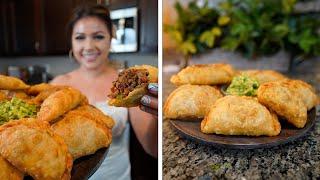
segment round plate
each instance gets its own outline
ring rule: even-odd
[[[290,142],[295,140],[301,137],[307,133],[314,125],[316,121],[316,112],[315,107],[308,112],[308,119],[306,124],[304,128],[300,129],[296,128],[289,124],[284,121],[280,120],[281,124],[281,131],[279,135],[271,137],[265,136],[254,137],[248,136],[232,136],[212,134],[205,134],[200,131],[200,125],[201,121],[188,121],[170,120],[171,124],[183,135],[186,137],[199,142],[225,148],[240,149],[250,149],[271,147]]]
[[[109,151],[109,147],[107,148],[102,148],[95,152],[94,154],[85,156],[75,160],[73,163],[73,165],[71,173],[71,180],[78,180],[89,179],[89,177],[93,175],[100,166],[103,161],[107,155],[108,151]],[[28,176],[23,179],[25,180],[29,180],[33,179],[32,177]]]

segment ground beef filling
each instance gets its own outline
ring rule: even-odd
[[[125,97],[136,88],[145,87],[147,87],[148,83],[148,77],[149,73],[147,70],[143,69],[128,69],[123,71],[119,74],[119,75],[117,80],[113,82],[113,86],[111,89],[111,94],[108,95],[108,97],[113,98],[123,98]]]

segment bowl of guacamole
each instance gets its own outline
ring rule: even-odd
[[[247,75],[242,75],[234,77],[230,85],[225,89],[223,89],[223,93],[226,95],[230,95],[247,96],[255,96],[257,95],[257,91],[260,84],[259,83],[256,79],[248,77]]]
[[[10,100],[5,100],[0,102],[0,125],[1,125],[9,121],[10,120],[17,120],[22,118],[35,117],[37,112],[37,108],[36,105],[29,104],[20,99],[14,97]]]

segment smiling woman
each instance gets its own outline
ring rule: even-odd
[[[150,155],[156,157],[157,155],[157,117],[147,112],[153,112],[157,111],[157,100],[155,97],[156,106],[153,104],[147,104],[140,102],[140,108],[136,107],[129,108],[109,106],[107,102],[109,101],[108,94],[111,94],[112,82],[116,80],[118,76],[118,71],[109,65],[108,60],[112,34],[112,22],[110,18],[109,11],[105,6],[98,5],[80,7],[75,10],[73,15],[69,24],[69,33],[71,41],[72,51],[74,58],[79,64],[79,68],[72,71],[66,74],[58,76],[51,82],[52,84],[67,85],[76,88],[86,95],[91,105],[95,106],[106,114],[112,117],[115,121],[115,125],[112,134],[113,138],[108,155],[100,167],[90,179],[131,179],[130,170],[131,170],[129,156],[129,133],[131,125],[137,138],[145,151]],[[158,85],[156,83],[152,86],[147,86],[153,88]],[[151,107],[154,111],[148,111]]]

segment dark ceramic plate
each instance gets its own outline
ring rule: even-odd
[[[109,146],[108,148],[102,148],[95,152],[94,154],[86,156],[80,158],[75,160],[73,163],[73,165],[71,173],[71,180],[80,180],[89,179],[89,177],[93,175],[100,166],[103,161],[105,158],[109,150]],[[24,180],[28,180],[33,179],[29,176],[27,177],[25,177]]]
[[[281,133],[277,136],[272,137],[264,136],[255,137],[243,136],[231,136],[211,134],[205,134],[200,131],[200,125],[201,121],[188,121],[170,120],[171,123],[182,135],[195,141],[220,147],[224,148],[241,149],[245,149],[266,148],[275,146],[293,141],[305,135],[314,125],[316,121],[316,109],[314,108],[308,112],[308,119],[306,124],[304,128],[300,129],[296,128],[293,126],[281,120]]]

